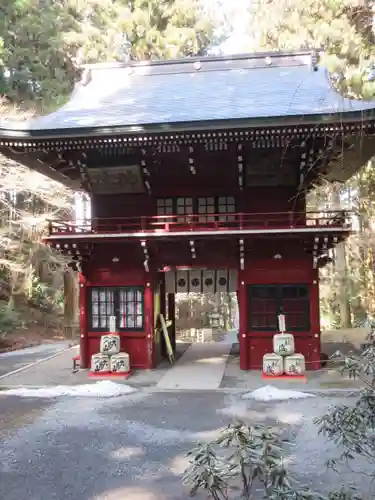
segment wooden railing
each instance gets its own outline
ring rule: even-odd
[[[108,219],[100,218],[84,222],[71,222],[59,220],[50,220],[48,224],[49,236],[56,235],[64,235],[74,233],[98,233],[106,234],[121,233],[129,234],[136,233],[173,233],[190,231],[194,232],[207,231],[227,231],[285,229],[304,228],[324,228],[351,229],[351,214],[346,211],[326,211],[324,212],[315,212],[297,213],[293,212],[263,213],[210,214],[200,215],[147,216],[115,218]]]

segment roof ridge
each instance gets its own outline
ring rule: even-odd
[[[188,65],[196,63],[215,63],[236,61],[251,60],[269,59],[273,60],[290,58],[292,60],[298,58],[306,57],[310,58],[309,64],[316,64],[322,50],[318,49],[300,49],[302,50],[284,51],[273,51],[241,53],[229,55],[207,55],[187,57],[173,59],[134,61],[123,62],[119,61],[91,63],[82,64],[80,68],[94,70],[107,69],[134,68],[181,65]]]

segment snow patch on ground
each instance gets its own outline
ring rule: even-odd
[[[116,383],[104,380],[91,384],[85,384],[73,386],[61,386],[37,388],[19,388],[2,391],[2,394],[24,397],[45,398],[55,398],[64,396],[73,397],[92,397],[103,398],[116,397],[132,393],[138,390],[130,386]]]
[[[280,401],[292,399],[301,399],[315,396],[313,394],[296,391],[293,390],[281,389],[268,385],[243,395],[242,398],[247,399],[253,399],[259,401]]]

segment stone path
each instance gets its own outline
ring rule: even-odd
[[[200,390],[212,390],[219,389],[222,379],[224,375],[228,358],[232,348],[232,344],[220,343],[211,343],[209,344],[192,344],[177,362],[161,379],[157,385],[158,389]]]

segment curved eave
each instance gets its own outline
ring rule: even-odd
[[[317,126],[334,125],[339,126],[343,124],[371,122],[375,120],[375,105],[374,108],[359,111],[325,114],[315,114],[292,116],[281,116],[256,118],[200,121],[165,123],[122,126],[98,127],[83,127],[37,130],[25,127],[21,128],[10,128],[0,127],[0,139],[8,140],[14,142],[21,140],[35,140],[62,139],[108,137],[115,135],[122,136],[142,136],[148,134],[192,133],[196,132],[216,130],[257,129],[277,127],[304,126]]]

